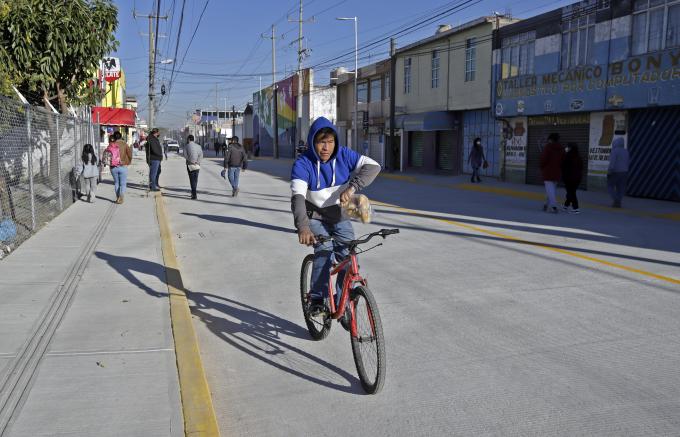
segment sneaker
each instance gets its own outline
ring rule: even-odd
[[[569,207],[567,206],[562,206],[563,211],[567,212],[569,211]]]
[[[239,190],[237,187],[234,191],[234,197],[236,197],[238,195],[239,191]]]
[[[557,207],[552,207],[551,209],[551,213],[558,214],[559,211]]]
[[[580,210],[577,208],[575,209],[574,209],[570,212],[573,214],[580,214]]]

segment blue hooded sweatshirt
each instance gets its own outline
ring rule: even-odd
[[[377,162],[346,147],[339,145],[337,131],[334,125],[327,118],[321,117],[316,119],[310,128],[307,140],[308,150],[294,162],[291,175],[292,207],[295,218],[295,224],[297,228],[308,226],[307,218],[316,218],[329,222],[336,223],[343,219],[340,206],[340,194],[351,185],[357,192],[371,183],[380,171],[380,167]],[[315,149],[314,142],[315,135],[323,128],[330,128],[334,131],[336,148],[328,161],[322,163]],[[299,211],[303,202],[307,211]]]

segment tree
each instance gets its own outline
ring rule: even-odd
[[[62,113],[66,112],[69,103],[82,104],[93,104],[99,96],[97,87],[91,86],[100,60],[119,46],[114,34],[118,24],[116,6],[109,0],[0,0],[0,91],[6,91],[9,83],[14,85],[35,104],[43,104],[45,98],[56,103]]]

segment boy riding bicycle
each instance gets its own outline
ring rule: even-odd
[[[291,186],[292,194],[291,205],[300,244],[314,245],[314,258],[311,276],[311,306],[322,306],[329,280],[332,254],[339,260],[348,255],[348,247],[334,240],[318,244],[314,235],[332,236],[342,241],[354,240],[354,232],[350,221],[339,205],[349,200],[352,195],[370,184],[380,172],[380,165],[375,161],[348,148],[339,145],[335,126],[324,117],[320,117],[311,125],[308,137],[309,149],[294,162],[291,177]],[[339,272],[336,282],[341,287],[345,272]],[[338,291],[336,298],[341,297]]]

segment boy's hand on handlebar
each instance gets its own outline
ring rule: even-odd
[[[314,235],[309,228],[305,228],[298,231],[299,244],[303,244],[309,246],[313,245],[317,242]]]

